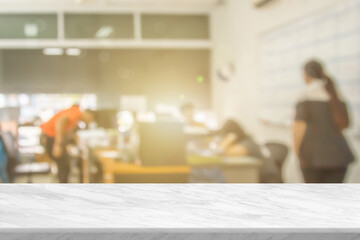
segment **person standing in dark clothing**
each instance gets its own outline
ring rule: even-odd
[[[295,121],[293,127],[293,140],[296,153],[299,159],[305,182],[308,183],[342,183],[344,179],[348,165],[354,161],[354,157],[342,132],[345,129],[349,127],[349,118],[345,102],[340,99],[333,81],[324,71],[322,64],[315,60],[311,60],[304,65],[304,79],[307,86],[296,106]]]

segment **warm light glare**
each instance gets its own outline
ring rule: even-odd
[[[118,128],[121,133],[122,133],[126,132],[130,130],[134,123],[134,117],[132,113],[128,111],[121,111],[123,112],[119,112],[117,117],[118,119]]]

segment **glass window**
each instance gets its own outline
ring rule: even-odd
[[[53,39],[57,38],[57,14],[0,14],[0,39]]]
[[[209,35],[208,16],[206,15],[160,15],[144,14],[141,16],[142,28],[142,37],[145,39],[209,39]]]
[[[133,15],[105,14],[65,14],[65,37],[69,39],[128,39],[134,37],[133,28]]]

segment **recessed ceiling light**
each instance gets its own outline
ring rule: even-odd
[[[78,48],[70,48],[66,49],[66,54],[70,56],[79,56],[81,54],[81,50]]]
[[[65,51],[61,48],[47,48],[43,49],[43,54],[48,55],[62,55],[64,52]]]

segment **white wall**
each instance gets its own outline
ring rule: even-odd
[[[213,82],[212,99],[215,110],[219,115],[222,120],[232,117],[240,121],[249,131],[256,138],[264,141],[277,140],[291,144],[291,132],[289,128],[284,127],[266,126],[261,123],[258,118],[258,114],[260,106],[261,93],[259,90],[259,42],[261,34],[265,32],[310,14],[314,14],[322,9],[338,4],[345,3],[341,0],[275,0],[269,4],[259,9],[253,7],[250,0],[227,0],[224,5],[216,8],[212,13],[212,33],[214,45],[214,49],[212,57],[213,67]],[[292,152],[284,167],[284,177],[287,182],[302,182],[302,176],[299,170],[297,161]],[[220,82],[216,75],[216,69],[229,61],[234,61],[237,71],[235,78],[228,82]],[[350,170],[346,180],[349,182],[360,182],[360,168],[359,164],[354,164]],[[360,142],[351,139],[351,143],[360,157]]]

